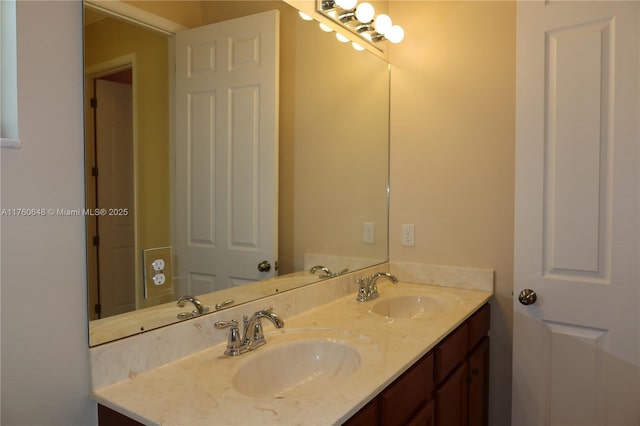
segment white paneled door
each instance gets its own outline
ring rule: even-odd
[[[100,301],[102,317],[110,316],[135,310],[135,270],[134,255],[135,236],[133,174],[133,136],[132,89],[130,85],[99,79],[95,81],[95,95],[98,105],[96,109],[96,162],[99,172],[97,176],[97,207],[105,209],[127,209],[128,215],[103,215],[96,217],[100,239],[98,260]]]
[[[279,68],[278,53],[279,15],[276,10],[179,32],[176,36],[176,208],[175,250],[180,292],[200,294],[274,276],[277,258],[278,110],[278,90]],[[260,271],[257,266],[265,260],[270,266],[269,271]]]
[[[639,2],[548,1],[518,1],[516,168],[516,218],[515,241],[513,398],[512,424],[520,426],[561,425],[640,425],[639,372],[639,239],[640,195],[639,152]],[[527,289],[534,291],[537,298],[524,294]]]

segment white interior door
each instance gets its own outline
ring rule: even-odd
[[[200,294],[274,276],[277,257],[278,89],[279,68],[278,55],[279,13],[275,10],[180,32],[176,34],[176,216],[175,247],[178,284],[181,293]],[[260,272],[257,265],[264,260],[271,265],[269,271]]]
[[[100,242],[98,249],[99,285],[101,312],[103,317],[130,311],[135,309],[135,273],[133,191],[133,152],[132,89],[130,85],[97,79],[95,96],[97,100],[96,117],[96,157],[98,170],[97,183],[97,208],[104,209],[127,209],[128,215],[100,215],[96,217]]]
[[[513,425],[640,425],[639,382],[639,235],[639,103],[638,42],[639,2],[592,2],[518,1],[515,274],[514,280]],[[537,302],[526,306],[518,301],[522,289],[533,289],[537,294]]]

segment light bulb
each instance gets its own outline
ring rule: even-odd
[[[375,19],[374,25],[376,32],[383,35],[385,34],[391,29],[392,25],[392,21],[390,17],[388,15],[384,14],[379,14]]]
[[[401,42],[404,38],[405,33],[402,27],[398,25],[393,25],[385,35],[385,39],[386,38],[392,43],[396,44]]]
[[[361,45],[355,42],[352,42],[352,46],[355,50],[359,51],[363,51],[365,49]]]
[[[301,11],[298,12],[300,17],[301,18],[306,21],[312,21],[310,20],[314,19],[305,13]]]
[[[357,20],[363,23],[367,23],[371,22],[375,14],[374,7],[369,3],[360,3],[357,7],[355,12],[355,16]]]
[[[319,25],[322,31],[328,32],[332,32],[333,31],[330,27],[323,23],[319,23]]]
[[[340,33],[336,32],[336,36],[337,40],[343,43],[345,43],[349,41],[349,38]]]
[[[351,10],[351,9],[355,8],[356,4],[357,4],[357,0],[335,0],[335,4],[342,9],[347,10]]]

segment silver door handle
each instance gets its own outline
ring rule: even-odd
[[[261,272],[266,272],[270,271],[271,267],[271,264],[267,261],[266,260],[259,263],[257,269]]]
[[[526,305],[530,305],[535,303],[537,299],[537,296],[534,290],[530,289],[523,289],[520,293],[518,297],[519,300],[521,304]]]

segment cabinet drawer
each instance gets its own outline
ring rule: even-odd
[[[434,383],[433,376],[433,365],[434,360],[433,353],[428,353],[409,370],[392,384],[389,387],[382,395],[380,399],[381,424],[387,426],[402,425],[406,425],[408,421],[420,407],[433,398]]]
[[[469,335],[469,327],[467,321],[455,330],[441,343],[437,347],[435,351],[435,373],[436,383],[441,383],[453,369],[464,360],[468,351]]]
[[[468,320],[469,328],[469,350],[473,349],[488,333],[490,326],[490,305],[487,303],[482,307]]]

